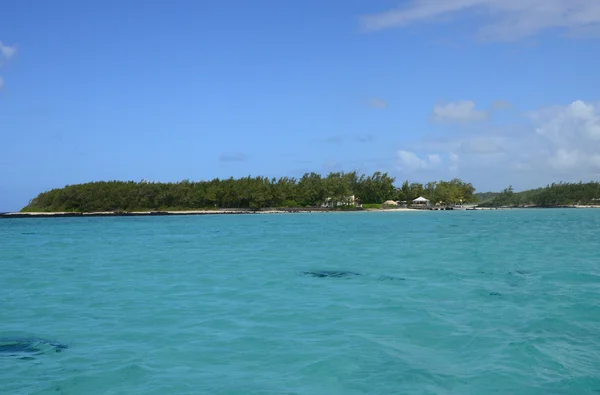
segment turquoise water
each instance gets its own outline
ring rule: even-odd
[[[51,348],[29,357],[0,354],[0,394],[567,394],[598,394],[600,390],[600,210],[562,210],[235,215],[183,217],[0,219],[0,337],[33,336],[64,343],[70,347],[57,354]],[[358,272],[363,275],[335,278],[305,276],[302,271],[337,270]]]

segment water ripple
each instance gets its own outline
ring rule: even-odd
[[[56,339],[69,343],[69,349],[59,353],[43,353],[31,359],[0,358],[0,393],[15,394],[390,394],[597,394],[600,390],[600,246],[596,241],[600,226],[600,211],[556,210],[518,210],[486,212],[301,214],[285,216],[249,216],[0,220],[0,264],[4,271],[0,279],[0,336],[20,334]],[[345,278],[303,276],[303,271],[347,271],[362,274]]]

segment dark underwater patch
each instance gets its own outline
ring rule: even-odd
[[[25,343],[15,342],[16,343],[0,344],[0,354],[25,353],[37,353],[42,351],[41,349],[29,343]]]
[[[528,275],[532,273],[530,271],[522,270],[515,270],[514,272],[510,271],[506,273],[509,275],[516,275],[514,274],[521,275]],[[478,270],[477,273],[482,274],[492,275],[496,273],[490,271]]]
[[[387,275],[383,275],[378,277],[378,280],[383,281],[405,281],[406,279],[407,278],[400,277],[396,277]]]
[[[328,277],[335,278],[351,277],[358,276],[363,276],[363,274],[355,272],[349,271],[332,271],[325,270],[321,271],[306,271],[301,274],[308,276],[320,278],[324,278]],[[405,281],[406,279],[402,277],[397,277],[386,275],[382,275],[375,278],[380,281]]]
[[[32,355],[41,355],[48,352],[60,352],[63,350],[68,348],[68,345],[46,339],[38,338],[17,338],[5,337],[0,339],[0,356],[10,356],[19,357],[26,360],[33,359]]]
[[[327,277],[332,277],[336,278],[356,276],[362,275],[359,273],[348,271],[332,271],[324,270],[322,271],[307,271],[303,272],[303,274],[309,276],[322,278]]]

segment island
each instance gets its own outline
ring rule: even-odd
[[[317,173],[307,173],[299,178],[290,177],[270,178],[262,176],[195,181],[185,180],[179,182],[121,181],[101,181],[70,185],[41,193],[33,199],[19,213],[0,213],[0,218],[100,216],[186,215],[281,213],[356,211],[472,210],[512,208],[587,207],[600,207],[600,182],[556,183],[540,188],[515,193],[511,185],[501,192],[477,193],[472,184],[457,178],[423,183],[405,181],[399,186],[395,185],[396,179],[387,173],[377,171],[370,175],[353,172],[332,172],[324,176]]]
[[[262,176],[195,181],[185,180],[177,182],[125,181],[100,181],[66,186],[43,192],[34,198],[19,213],[3,214],[13,216],[47,215],[51,213],[62,216],[84,214],[109,215],[145,215],[192,214],[270,212],[345,211],[409,208],[413,200],[425,196],[427,201],[455,203],[476,202],[475,189],[471,184],[458,179],[424,184],[406,181],[399,187],[395,186],[396,179],[387,173],[377,171],[370,175],[353,172],[332,172],[326,175],[307,173],[299,178],[289,177],[271,178]],[[410,203],[395,205],[381,204],[388,201]]]

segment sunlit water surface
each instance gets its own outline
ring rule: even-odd
[[[598,394],[600,390],[600,210],[554,210],[290,214],[115,218],[0,219],[0,339],[40,338],[66,345],[66,349],[39,347],[39,352],[0,352],[0,394],[482,394]],[[302,272],[321,270],[353,271],[362,275],[343,277],[312,277]]]

